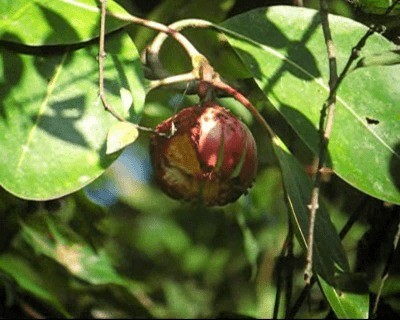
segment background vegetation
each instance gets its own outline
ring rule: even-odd
[[[221,96],[220,101],[249,125],[256,139],[259,152],[259,169],[254,187],[236,202],[220,208],[209,208],[175,201],[163,194],[155,184],[148,154],[149,134],[141,131],[137,140],[119,153],[106,157],[104,142],[112,118],[99,104],[97,67],[99,12],[89,13],[67,1],[55,1],[58,10],[46,1],[2,0],[0,11],[0,186],[0,316],[6,318],[33,317],[75,317],[108,318],[126,317],[185,318],[274,317],[369,317],[384,273],[389,270],[377,316],[399,317],[400,277],[399,250],[392,250],[400,219],[399,171],[400,108],[399,66],[380,66],[399,62],[397,56],[372,55],[391,52],[400,41],[399,6],[388,16],[382,15],[392,1],[329,1],[330,12],[340,17],[333,26],[337,48],[339,71],[344,66],[352,48],[372,23],[386,25],[383,35],[373,35],[362,52],[379,60],[358,59],[360,70],[350,75],[341,93],[349,103],[349,110],[339,104],[329,162],[337,172],[325,174],[321,192],[324,207],[317,223],[317,253],[319,281],[302,301],[297,299],[304,290],[303,274],[305,263],[303,243],[288,237],[294,230],[301,239],[302,227],[293,222],[294,217],[302,218],[296,200],[309,196],[310,183],[307,179],[318,145],[316,125],[321,107],[328,93],[317,83],[328,79],[326,51],[315,11],[294,7],[276,7],[267,16],[251,9],[281,5],[293,6],[298,1],[195,0],[131,1],[127,0],[109,1],[108,8],[114,12],[127,11],[135,15],[167,24],[186,18],[204,19],[247,36],[263,46],[257,47],[210,30],[185,30],[185,34],[206,57],[223,77],[239,84],[296,158],[276,148],[248,111],[232,98]],[[132,121],[151,128],[182,108],[197,103],[198,98],[180,89],[164,87],[146,93],[139,54],[156,35],[155,31],[109,18],[107,25],[106,87],[112,104]],[[177,44],[169,39],[161,49],[160,58],[170,73],[177,74],[190,70],[190,62]],[[127,111],[120,105],[120,87],[133,88],[133,107]],[[290,69],[282,57],[304,67],[306,72]],[[304,7],[318,10],[320,1],[304,0]],[[340,277],[333,279],[339,272],[328,269],[334,264],[341,269]],[[272,47],[277,53],[268,57],[266,47]],[[355,121],[350,115],[359,112],[364,116]],[[295,206],[295,214],[288,214],[291,206]],[[278,300],[281,305],[274,315]]]

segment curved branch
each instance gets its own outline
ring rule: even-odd
[[[139,25],[161,32],[174,38],[186,51],[190,57],[194,57],[198,55],[201,55],[198,51],[186,37],[176,30],[170,27],[158,22],[145,19],[137,17],[127,13],[122,14],[116,13],[107,12],[106,14],[120,20],[130,22]]]
[[[160,79],[164,78],[168,78],[172,76],[163,66],[159,58],[159,53],[163,44],[168,37],[168,34],[164,32],[158,34],[146,49],[145,52],[145,61],[147,65],[150,69],[155,77]],[[194,19],[185,19],[172,23],[167,27],[178,32],[178,33],[184,29],[189,27],[206,28],[212,26],[212,23],[204,20]],[[196,68],[196,60],[202,59],[205,60],[207,59],[197,51],[196,53],[192,52],[192,54],[188,52],[189,56],[190,56],[193,68]],[[195,84],[187,89],[187,93],[195,93],[197,89],[197,85]],[[179,87],[179,89],[184,89],[183,87]]]

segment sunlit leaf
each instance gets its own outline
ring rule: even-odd
[[[266,96],[285,118],[312,151],[317,155],[319,148],[318,126],[321,108],[328,95],[329,90],[328,85],[329,71],[325,44],[318,11],[304,8],[281,6],[275,6],[267,9],[257,9],[234,17],[222,23],[230,42],[243,61]],[[372,196],[390,202],[400,204],[400,119],[398,106],[400,102],[400,65],[382,68],[363,68],[349,74],[342,83],[338,91],[334,124],[329,144],[328,165],[344,180],[356,188]],[[334,42],[339,72],[347,61],[352,48],[367,31],[367,27],[347,18],[331,15],[329,19]],[[379,34],[373,34],[361,52],[365,56],[386,50],[394,50],[395,46]]]
[[[98,96],[98,63],[96,58],[98,46],[94,45],[77,50],[45,55],[30,55],[0,48],[4,68],[0,78],[0,144],[2,148],[2,155],[0,159],[0,185],[10,192],[20,197],[39,200],[54,198],[73,192],[85,186],[99,176],[117,158],[118,152],[110,156],[106,154],[106,139],[109,128],[118,121],[105,111]],[[105,92],[110,103],[118,113],[122,114],[120,99],[120,87],[129,88],[133,93],[134,106],[130,111],[128,120],[133,122],[138,120],[144,104],[144,93],[143,78],[138,53],[127,35],[119,33],[108,39],[108,54],[105,65]]]
[[[122,149],[136,140],[139,134],[137,127],[133,123],[127,122],[119,122],[112,125],[108,133],[107,140],[107,148],[106,153],[109,154],[113,153]]]
[[[128,113],[133,103],[133,98],[131,92],[125,88],[121,88],[120,91],[121,100],[122,104],[122,107],[125,113]]]
[[[0,8],[0,39],[24,44],[37,46],[42,45],[50,45],[69,44],[86,41],[99,36],[100,30],[100,1],[96,0],[59,0],[55,1],[41,0],[2,0]],[[111,32],[127,24],[127,22],[121,21],[107,15],[106,24],[106,31]],[[107,0],[107,10],[117,13],[123,13],[126,11],[112,0]]]
[[[336,315],[340,319],[349,319],[353,318],[362,319],[368,319],[369,311],[369,298],[368,289],[364,282],[364,288],[355,288],[356,281],[353,279],[351,279],[354,288],[347,288],[342,289],[333,287],[325,281],[322,277],[318,277],[319,283],[324,293]]]

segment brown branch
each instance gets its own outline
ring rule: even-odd
[[[370,25],[368,29],[361,39],[357,43],[351,50],[351,53],[347,62],[345,66],[339,76],[333,89],[330,93],[330,95],[335,93],[349,71],[353,63],[359,56],[360,52],[365,45],[369,37],[373,34],[377,32],[381,32],[385,29],[379,25]],[[389,15],[394,9],[397,4],[400,3],[400,0],[395,0],[392,5],[388,7],[383,16]],[[329,96],[328,100],[331,97]]]
[[[106,58],[105,45],[105,30],[106,8],[106,4],[107,0],[99,0],[101,5],[101,20],[100,25],[99,48],[99,53],[98,57],[99,69],[99,96],[106,111],[108,112],[118,120],[121,121],[126,121],[126,119],[124,118],[115,111],[113,107],[109,104],[105,94],[104,87],[104,62]],[[156,132],[154,129],[134,124],[138,130],[155,133]],[[159,133],[161,135],[165,134]]]
[[[126,13],[122,14],[107,12],[107,15],[111,16],[120,20],[130,22],[139,25],[167,34],[173,38],[185,49],[188,54],[192,59],[196,56],[202,56],[198,51],[186,37],[176,30],[172,28],[161,23],[145,19],[140,18]],[[99,1],[105,1],[101,0]]]
[[[98,58],[99,62],[99,96],[105,109],[120,121],[126,121],[123,117],[118,114],[108,102],[104,90],[104,61],[106,57],[105,46],[105,21],[106,15],[108,15],[123,21],[127,21],[135,24],[144,26],[164,33],[176,39],[186,51],[193,61],[198,57],[200,57],[206,60],[191,43],[189,40],[180,33],[173,29],[160,23],[136,17],[127,13],[125,14],[112,13],[106,11],[106,0],[99,0],[101,5],[101,20],[100,29],[99,50],[99,54]],[[180,82],[189,80],[187,73],[184,78],[177,76],[174,79],[154,81],[150,89],[166,84],[172,83],[174,81]],[[137,126],[138,129],[154,132],[154,130],[145,127]]]
[[[159,57],[159,53],[161,48],[168,36],[167,33],[160,32],[147,47],[145,52],[146,62],[155,77],[160,78],[164,78],[170,76],[169,72],[165,69],[160,61]],[[210,22],[196,19],[184,19],[186,20],[176,21],[167,27],[180,33],[184,29],[189,27],[204,28],[210,27],[212,25]],[[193,62],[193,56],[195,55],[191,56]],[[189,91],[196,91],[193,89]]]
[[[33,319],[46,319],[46,317],[41,313],[35,309],[29,304],[25,302],[21,301],[20,300],[19,304],[21,308],[27,316],[28,316]]]
[[[302,290],[299,296],[286,316],[287,319],[292,319],[295,317],[301,306],[304,302],[314,284],[317,282],[317,278],[314,274],[310,281],[310,285],[306,284]],[[363,210],[364,201],[361,201],[358,207],[354,210],[344,226],[342,228],[339,233],[339,237],[341,241],[344,239],[350,230],[365,210]]]
[[[329,63],[329,83],[330,93],[328,98],[321,110],[319,126],[320,138],[320,147],[316,171],[315,169],[314,185],[311,193],[310,204],[308,205],[309,211],[309,227],[307,243],[307,250],[306,265],[304,273],[305,283],[310,284],[310,280],[312,276],[313,252],[315,222],[317,211],[319,207],[319,196],[322,179],[322,169],[325,164],[325,160],[333,123],[336,100],[336,92],[335,88],[338,79],[335,49],[330,29],[328,14],[329,14],[328,5],[326,0],[320,0],[320,9],[321,21]]]
[[[223,91],[234,98],[247,108],[255,118],[258,123],[265,129],[270,136],[272,138],[276,136],[275,132],[272,129],[268,124],[264,118],[248,99],[244,95],[221,80],[220,79],[216,80],[215,79],[209,82],[209,83],[213,85],[214,87]]]
[[[148,92],[159,87],[164,86],[171,85],[184,82],[187,83],[194,82],[198,78],[192,73],[194,72],[188,72],[190,73],[185,73],[177,75],[170,76],[165,78],[155,80],[151,80],[150,83],[147,88],[147,92]]]
[[[316,213],[319,205],[319,194],[321,182],[322,171],[325,161],[326,154],[333,123],[337,91],[340,85],[349,71],[352,64],[358,57],[361,50],[365,45],[368,38],[373,34],[381,30],[381,26],[371,25],[364,35],[352,49],[350,56],[345,66],[338,77],[337,70],[334,46],[330,32],[328,16],[328,5],[326,0],[320,0],[320,6],[321,22],[323,30],[325,42],[327,48],[329,63],[329,86],[330,90],[329,95],[322,108],[321,113],[319,126],[320,136],[320,150],[316,169],[314,170],[315,178],[309,206],[309,213],[310,219],[309,223],[308,246],[305,271],[304,276],[306,283],[309,283],[312,274],[313,242]],[[396,0],[385,11],[384,16],[389,14],[400,1]]]
[[[98,61],[99,65],[99,96],[102,102],[105,109],[117,119],[120,121],[125,121],[125,119],[117,113],[115,111],[112,107],[108,102],[105,95],[104,90],[104,62],[106,57],[105,46],[105,26],[106,4],[106,0],[100,0],[101,6],[101,19],[100,28],[99,51]]]
[[[298,6],[303,7],[304,5],[303,0],[293,0],[293,4],[294,6]]]

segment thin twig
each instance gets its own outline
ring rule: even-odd
[[[275,296],[275,300],[273,314],[273,319],[278,319],[280,305],[282,286],[283,288],[283,281],[285,280],[283,274],[283,266],[286,254],[287,254],[289,240],[290,238],[289,231],[288,233],[283,244],[281,251],[278,257],[275,269],[277,273],[277,287]]]
[[[317,279],[315,275],[313,275],[310,281],[310,285],[306,284],[302,290],[299,296],[290,310],[286,316],[287,319],[293,319],[297,313],[308,295],[311,289],[316,282]],[[363,208],[365,202],[362,200],[355,210],[354,210],[344,226],[342,228],[339,233],[340,240],[343,240],[364,211]]]
[[[192,73],[194,72],[188,72],[190,73],[185,73],[177,75],[170,76],[168,77],[155,80],[151,80],[150,83],[147,88],[147,92],[162,86],[172,85],[173,84],[185,82],[185,83],[195,81],[197,77]]]
[[[317,278],[314,274],[311,279],[310,284],[306,284],[295,302],[285,317],[287,319],[293,319],[308,296],[315,283],[317,282]],[[344,226],[342,228],[339,233],[339,237],[341,241],[346,237],[349,232],[356,222],[364,212],[363,207],[365,204],[365,199],[369,196],[365,196],[363,200],[359,204],[355,210],[354,210]]]
[[[313,275],[310,281],[310,284],[306,284],[300,294],[298,298],[288,313],[287,317],[285,318],[289,319],[293,319],[297,313],[300,309],[300,308],[309,294],[311,289],[316,282],[317,282],[317,278],[314,276]]]
[[[277,274],[277,288],[275,296],[275,301],[273,313],[273,319],[278,319],[279,313],[280,304],[282,288],[285,282],[285,318],[287,318],[291,301],[292,289],[293,256],[293,227],[289,216],[288,218],[288,233],[285,240],[283,245],[275,267]]]
[[[116,112],[113,107],[109,104],[104,91],[104,62],[106,57],[105,46],[105,23],[106,15],[108,15],[118,19],[147,27],[168,34],[178,41],[191,57],[193,59],[198,56],[202,56],[186,37],[172,29],[162,24],[157,22],[139,18],[129,14],[128,13],[124,14],[113,13],[107,12],[106,7],[107,0],[99,0],[101,5],[101,21],[100,26],[99,49],[99,54],[98,58],[99,64],[99,96],[105,109],[117,119],[120,121],[126,121],[123,117]],[[143,131],[156,132],[152,129],[136,125],[137,128]],[[164,84],[161,80],[158,84],[152,84],[158,86]]]
[[[377,314],[378,305],[381,297],[384,285],[389,275],[390,268],[392,264],[394,255],[397,249],[400,237],[400,221],[399,217],[397,217],[398,223],[397,228],[397,232],[395,236],[393,241],[393,245],[389,256],[382,274],[380,285],[378,291],[374,304],[372,312],[372,318],[376,318]]]
[[[256,120],[267,132],[273,139],[276,135],[272,128],[268,124],[264,118],[249,100],[241,93],[237,90],[233,88],[229,85],[223,82],[223,81],[219,79],[208,82],[216,88],[221,90],[225,92],[234,98],[238,101],[249,110]]]
[[[186,51],[191,58],[198,56],[202,56],[189,40],[184,36],[176,30],[170,27],[158,22],[145,19],[137,17],[127,13],[121,14],[117,13],[107,12],[107,15],[111,16],[120,20],[129,22],[149,28],[166,34],[174,38]]]
[[[126,121],[126,119],[124,118],[115,111],[113,107],[109,104],[105,94],[104,87],[104,62],[106,58],[105,45],[105,30],[106,8],[107,0],[100,0],[101,8],[101,21],[100,25],[99,48],[99,54],[98,58],[99,68],[99,96],[106,111],[107,111],[119,121]],[[135,124],[134,125],[137,129],[142,131],[156,133],[163,136],[166,134],[157,132],[153,129]]]
[[[357,43],[351,50],[351,53],[347,62],[345,66],[339,76],[332,91],[335,93],[342,82],[349,71],[353,63],[359,56],[360,52],[365,45],[369,37],[376,32],[380,32],[385,29],[380,25],[370,25],[366,32]],[[383,16],[389,15],[394,9],[397,4],[400,3],[400,0],[395,0],[392,5],[388,7]]]
[[[290,217],[288,217],[288,235],[289,237],[286,258],[288,262],[286,266],[287,273],[286,274],[285,300],[285,318],[288,318],[288,316],[291,304],[292,299],[293,285],[294,261],[294,233],[293,226],[291,222]]]
[[[26,315],[33,319],[46,319],[46,318],[43,314],[36,310],[29,304],[25,302],[21,301],[20,302],[19,304],[21,308],[25,313]]]
[[[102,102],[105,109],[117,119],[120,121],[125,121],[125,119],[117,113],[115,111],[112,107],[108,102],[105,95],[104,90],[104,61],[106,57],[105,46],[105,26],[106,4],[107,0],[100,0],[101,6],[101,19],[100,28],[99,51],[98,61],[99,65],[99,96]]]
[[[153,40],[150,44],[146,49],[146,63],[149,67],[155,77],[160,78],[165,78],[170,76],[169,72],[165,69],[159,59],[159,53],[161,48],[168,36],[168,33],[159,33]],[[201,20],[193,19],[187,19],[178,21],[171,24],[167,27],[178,32],[182,31],[183,29],[191,27],[202,28],[207,28],[212,26],[211,22]]]
[[[282,283],[284,280],[282,275],[282,271],[280,268],[282,263],[281,258],[280,256],[278,259],[277,281],[274,306],[272,319],[278,319],[280,304],[282,287]]]
[[[320,139],[320,147],[318,159],[317,169],[315,173],[314,183],[309,206],[309,227],[307,243],[307,248],[306,267],[304,273],[304,278],[307,284],[310,284],[310,280],[312,276],[313,250],[315,221],[317,212],[319,205],[319,195],[322,178],[322,169],[325,164],[325,160],[333,123],[336,100],[336,92],[334,89],[338,78],[337,71],[337,67],[335,49],[330,30],[328,14],[329,14],[328,5],[326,0],[320,0],[320,9],[321,21],[329,63],[329,84],[330,92],[328,100],[324,104],[322,108],[319,125]]]

